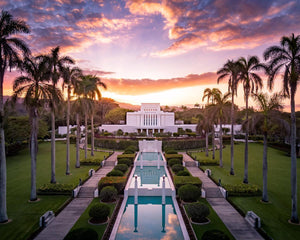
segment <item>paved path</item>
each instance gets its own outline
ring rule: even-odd
[[[41,231],[41,233],[34,240],[63,240],[63,239],[76,222],[91,202],[93,199],[93,193],[95,189],[96,189],[98,185],[98,181],[103,177],[110,171],[114,168],[114,164],[109,164],[111,165],[105,166],[97,171],[88,181],[83,184],[79,193],[78,198],[73,199],[69,205],[65,208],[63,210],[45,229]],[[117,157],[120,153],[116,152],[108,158],[107,162],[113,163],[116,161]]]
[[[209,178],[197,167],[186,167],[192,175],[196,177],[199,177],[202,182],[202,186],[206,192],[206,199],[220,218],[234,237],[237,240],[264,240],[253,227],[249,224],[246,221],[228,202],[227,200],[223,198],[217,185]],[[191,158],[187,155],[183,159]]]

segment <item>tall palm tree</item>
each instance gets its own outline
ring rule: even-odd
[[[217,80],[218,85],[220,83],[219,82],[225,78],[228,78],[228,90],[231,94],[231,144],[231,162],[230,175],[234,175],[234,130],[233,132],[234,124],[234,95],[237,95],[238,75],[239,77],[240,69],[240,65],[239,61],[228,60],[221,69],[218,70],[217,73],[219,76]]]
[[[218,119],[220,129],[219,132],[219,142],[220,147],[219,152],[220,160],[219,158],[220,164],[219,162],[220,167],[223,167],[223,154],[222,129],[222,125],[228,118],[230,113],[230,109],[231,103],[229,100],[230,96],[230,92],[225,94],[217,94],[214,96],[215,100],[215,103],[211,104],[208,106],[208,110],[210,117],[210,119]]]
[[[244,97],[246,105],[246,125],[245,140],[244,163],[244,177],[243,181],[244,183],[248,183],[248,143],[249,127],[249,123],[248,119],[249,117],[248,110],[249,106],[248,105],[249,97],[251,93],[257,93],[258,89],[261,89],[263,84],[262,85],[262,80],[260,76],[256,73],[255,72],[263,67],[258,58],[259,57],[253,56],[249,56],[247,60],[243,57],[242,56],[239,60],[240,66],[240,72],[239,79],[238,81],[242,83],[244,92]]]
[[[199,115],[199,120],[196,129],[198,133],[202,135],[205,134],[206,143],[205,152],[206,157],[208,157],[208,138],[209,134],[212,130],[214,126],[213,121],[210,120],[206,110],[204,113]]]
[[[71,68],[70,66],[66,66],[61,68],[61,74],[63,81],[62,89],[64,90],[65,86],[67,87],[67,114],[66,118],[67,130],[67,139],[66,159],[66,175],[70,175],[70,131],[69,127],[70,123],[70,102],[71,92],[73,88],[77,85],[81,75],[82,75],[82,71],[78,68],[77,67]]]
[[[264,138],[263,157],[263,188],[262,201],[267,202],[270,200],[268,198],[267,183],[268,164],[267,159],[267,144],[268,132],[273,128],[274,124],[279,125],[285,126],[284,122],[279,114],[279,110],[282,110],[283,108],[282,102],[283,96],[277,93],[273,94],[270,98],[267,94],[261,93],[257,94],[253,94],[254,100],[259,105],[260,112],[256,114],[252,117],[252,125],[256,127],[258,125],[261,129],[263,133]],[[280,129],[285,129],[285,127]]]
[[[104,87],[102,88],[107,89],[107,87],[105,83],[103,83],[99,77],[92,75],[86,75],[82,77],[83,81],[86,81],[87,83],[86,88],[87,92],[87,96],[91,99],[93,103],[96,98],[98,98],[99,101],[101,97],[101,93],[98,87],[99,86]],[[91,109],[91,156],[94,156],[94,103]]]
[[[207,99],[207,104],[210,104],[209,102],[211,99],[211,105],[212,103],[213,104],[215,100],[214,96],[217,94],[222,94],[220,90],[218,88],[214,88],[210,89],[211,88],[205,88],[203,96],[202,101],[204,101],[206,97]],[[209,119],[211,120],[213,124],[212,131],[212,146],[213,150],[212,159],[215,159],[215,126],[214,128],[215,124],[214,119]]]
[[[44,104],[50,101],[54,101],[58,102],[62,100],[62,96],[60,90],[54,87],[54,86],[45,82],[49,80],[50,75],[48,66],[46,62],[39,58],[25,58],[25,59],[22,65],[22,72],[26,72],[26,76],[21,76],[16,79],[13,86],[14,93],[13,100],[16,101],[17,97],[21,96],[25,94],[24,100],[24,104],[28,110],[30,116],[31,126],[30,148],[31,160],[31,189],[30,200],[33,201],[37,200],[36,187],[36,171],[37,143],[39,108],[44,106]]]
[[[21,58],[20,54],[27,55],[31,52],[30,51],[25,42],[19,38],[12,36],[13,35],[21,33],[29,33],[30,31],[28,25],[23,21],[19,19],[15,19],[11,14],[6,11],[2,11],[0,18],[0,223],[8,221],[6,201],[6,187],[7,183],[6,178],[6,164],[5,145],[4,128],[3,124],[4,114],[3,91],[3,86],[5,71],[9,68],[17,67],[19,62]]]
[[[280,46],[272,46],[267,49],[264,53],[265,60],[269,60],[268,64],[269,67],[268,72],[269,76],[268,81],[269,87],[272,88],[273,87],[274,79],[277,74],[281,69],[284,70],[283,79],[283,90],[286,95],[290,97],[291,113],[291,135],[290,139],[291,145],[291,194],[292,202],[291,217],[290,221],[294,223],[298,223],[299,221],[297,210],[297,166],[296,143],[296,128],[295,105],[295,96],[297,89],[297,85],[300,79],[300,35],[296,36],[293,34],[289,37],[285,36],[281,37]]]
[[[61,76],[61,72],[65,64],[74,64],[74,62],[70,57],[66,56],[60,57],[60,47],[58,46],[50,50],[50,54],[41,56],[40,57],[44,59],[48,63],[51,70],[51,80],[54,87],[55,87],[59,80]],[[56,159],[55,154],[56,153],[55,146],[55,110],[56,106],[52,103],[51,112],[51,179],[50,183],[56,183],[55,172],[55,163]],[[70,172],[66,172],[67,176]]]

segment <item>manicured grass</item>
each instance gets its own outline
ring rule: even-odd
[[[192,224],[192,226],[196,235],[197,239],[199,239],[200,240],[202,236],[206,231],[216,229],[224,232],[230,239],[234,240],[234,238],[231,234],[227,228],[221,220],[216,213],[205,199],[201,199],[198,201],[208,206],[210,210],[210,213],[208,217],[209,218],[211,222],[209,224],[203,225]],[[186,210],[186,205],[185,208]]]
[[[0,238],[8,240],[15,239],[21,240],[26,239],[35,231],[39,228],[39,219],[42,214],[49,210],[57,211],[64,202],[70,198],[69,196],[47,196],[43,195],[37,196],[40,198],[40,202],[31,203],[27,202],[30,196],[30,181],[31,177],[30,172],[30,155],[28,149],[23,149],[18,155],[7,158],[7,207],[9,219],[12,219],[12,222],[4,225],[0,225]],[[75,168],[75,145],[71,145],[70,150],[70,165],[71,175],[65,175],[66,163],[66,144],[62,142],[56,142],[56,178],[57,182],[77,185],[79,181],[79,178],[84,179],[88,176],[88,170],[91,168],[97,169],[97,166],[83,166],[79,168]],[[45,183],[49,183],[51,174],[50,155],[51,151],[49,142],[39,144],[39,150],[37,160],[37,188]],[[96,152],[94,156],[103,159],[103,156],[108,153]],[[81,150],[81,157],[85,153]]]
[[[99,239],[101,239],[104,233],[107,226],[107,223],[102,225],[93,225],[88,223],[89,218],[89,211],[93,204],[94,204],[100,201],[99,198],[95,198],[84,212],[77,221],[70,231],[71,231],[78,228],[90,228],[96,231],[98,234]],[[110,208],[110,215],[108,216],[111,216],[113,212],[116,205],[116,203],[111,203],[109,204],[108,204]]]
[[[267,204],[260,202],[261,197],[231,197],[230,199],[245,213],[250,210],[254,211],[262,219],[262,228],[274,239],[296,239],[299,237],[300,227],[287,223],[291,213],[291,193],[290,174],[291,170],[290,163],[290,157],[288,157],[286,153],[272,148],[268,148],[268,191],[270,204]],[[229,184],[240,183],[243,181],[244,171],[244,143],[239,143],[234,146],[234,165],[235,175],[233,176],[229,175],[230,167],[230,147],[228,144],[223,152],[223,168],[216,166],[203,166],[204,170],[208,168],[212,170],[212,176],[217,182],[220,178],[223,184]],[[262,167],[263,145],[259,143],[251,143],[249,146],[249,182],[258,185],[262,190]],[[300,170],[300,159],[298,158],[297,166],[298,180],[297,178],[298,198],[300,200],[300,190],[299,192],[300,180],[299,176]],[[205,153],[201,152],[202,153],[195,153],[197,159],[201,158],[206,160]],[[216,159],[219,160],[219,151],[216,151]],[[210,151],[208,159],[210,159],[212,155]],[[298,210],[300,203],[298,200]]]

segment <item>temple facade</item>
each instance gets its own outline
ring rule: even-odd
[[[186,129],[190,129],[195,132],[196,128],[196,124],[181,124],[179,125],[175,124],[175,117],[174,112],[165,112],[161,111],[160,104],[158,103],[142,103],[140,111],[132,112],[128,112],[126,116],[126,124],[120,125],[103,125],[98,129],[101,131],[115,132],[120,129],[124,132],[129,132],[127,133],[134,132],[140,133],[144,132],[147,135],[153,135],[153,133],[164,133],[169,132],[173,133],[178,131],[178,128]]]

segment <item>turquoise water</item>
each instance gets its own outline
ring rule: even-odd
[[[143,160],[153,161],[158,159],[158,158],[162,161],[163,159],[161,155],[161,153],[153,152],[143,152],[142,155]],[[140,161],[141,155],[140,153],[137,160]]]
[[[145,239],[155,239],[182,240],[183,236],[176,213],[173,204],[171,197],[166,197],[166,204],[164,205],[161,204],[161,197],[138,197],[138,204],[134,205],[134,197],[130,196],[127,201],[126,205],[118,230],[116,237],[117,240]]]
[[[166,175],[165,169],[164,166],[161,166],[160,169],[157,169],[157,167],[151,166],[146,166],[142,168],[141,170],[139,166],[137,167],[136,167],[134,175],[141,177],[141,184],[159,184],[159,180],[164,174]]]

